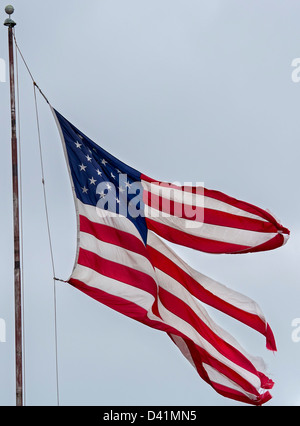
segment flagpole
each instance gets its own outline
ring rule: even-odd
[[[18,170],[18,154],[16,130],[15,86],[14,73],[14,59],[13,36],[13,29],[16,24],[10,17],[14,10],[13,6],[9,5],[5,7],[5,12],[10,16],[5,20],[4,25],[8,27],[9,66],[10,82],[11,119],[11,140],[12,162],[13,205],[14,233],[14,285],[15,307],[15,351],[16,373],[16,406],[23,406],[23,386],[22,333],[22,317],[21,294],[20,251],[19,209],[19,193]]]

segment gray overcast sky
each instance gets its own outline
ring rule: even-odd
[[[300,3],[295,1],[255,0],[241,2],[237,0],[121,0],[59,1],[15,0],[16,37],[37,82],[54,107],[98,144],[133,167],[159,180],[187,182],[204,182],[207,188],[215,189],[270,210],[292,231],[287,245],[275,251],[242,256],[215,256],[175,247],[185,260],[201,272],[253,298],[261,307],[274,332],[278,348],[277,354],[267,352],[264,339],[248,328],[212,311],[211,315],[236,337],[250,354],[262,356],[275,383],[269,405],[300,405],[300,344],[292,340],[292,319],[300,317],[299,256],[300,247],[299,158],[300,83],[292,82],[292,59],[300,57]],[[62,405],[241,405],[219,395],[202,381],[167,336],[133,321],[103,306],[67,285],[57,283],[57,309],[59,396]],[[19,59],[21,124],[24,248],[26,405],[55,405],[57,401],[55,375],[54,318],[53,282],[43,200],[32,83]],[[14,339],[12,225],[9,94],[9,83],[0,83],[1,164],[0,251],[0,317],[6,321],[6,343],[0,343],[0,405],[14,405]],[[72,270],[76,246],[76,225],[73,199],[58,132],[48,106],[39,95],[39,106],[46,181],[56,275],[67,280]],[[0,39],[0,57],[7,61],[7,31],[3,26]],[[4,21],[6,3],[0,2],[0,17]]]

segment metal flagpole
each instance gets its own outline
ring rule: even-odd
[[[14,10],[13,6],[9,5],[5,7],[5,12],[10,16],[5,20],[4,25],[8,27],[9,66],[10,82],[11,117],[11,139],[12,161],[13,204],[14,232],[14,283],[15,305],[15,348],[16,370],[16,406],[23,406],[23,386],[22,333],[22,317],[21,294],[20,251],[19,209],[19,193],[18,170],[18,153],[16,131],[15,87],[14,74],[14,61],[13,38],[13,29],[16,24],[10,17]]]

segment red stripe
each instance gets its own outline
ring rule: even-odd
[[[202,207],[194,207],[183,204],[146,191],[143,192],[143,199],[144,203],[151,207],[168,214],[171,216],[179,217],[190,220],[195,220],[202,223],[221,226],[266,233],[277,233],[277,229],[274,224],[257,219],[249,218],[224,212]]]
[[[140,179],[143,181],[149,182],[153,185],[165,188],[175,189],[180,191],[187,192],[200,195],[204,195],[204,190],[205,190],[203,186],[200,186],[178,185],[153,179],[143,174],[142,173]]]
[[[94,235],[98,239],[104,242],[110,243],[123,248],[129,250],[147,257],[147,251],[145,246],[141,240],[135,236],[129,233],[110,226],[90,221],[86,216],[80,215],[80,231]]]
[[[201,251],[209,253],[239,253],[247,251],[256,251],[254,246],[254,248],[247,246],[223,242],[200,237],[189,234],[185,232],[157,222],[149,218],[146,218],[146,223],[149,230],[151,230],[167,240],[173,243],[178,244],[192,248]]]
[[[183,270],[171,260],[167,257],[152,247],[148,245],[148,251],[150,255],[151,261],[154,266],[174,279],[188,290],[191,294],[204,303],[213,307],[247,325],[265,336],[267,343],[267,348],[276,352],[276,346],[274,337],[271,328],[257,315],[246,312],[239,308],[234,306],[215,295],[205,288],[190,275]]]
[[[272,389],[274,385],[274,382],[264,374],[260,372],[259,374],[261,381],[261,387],[264,389]]]

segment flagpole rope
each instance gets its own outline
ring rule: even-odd
[[[16,48],[19,53],[21,58],[30,76],[35,87],[37,87],[41,94],[44,98],[46,102],[50,105],[50,104],[47,98],[40,88],[36,83],[32,73],[31,72],[29,67],[18,45],[15,35],[15,31],[13,31],[13,36]]]
[[[19,53],[33,83],[33,87],[35,108],[37,128],[40,159],[41,172],[43,191],[44,204],[46,219],[48,237],[50,253],[52,269],[53,277],[54,314],[55,342],[55,359],[56,381],[57,405],[60,406],[59,389],[58,364],[58,344],[57,321],[57,306],[56,283],[57,280],[55,272],[55,267],[51,234],[47,199],[45,182],[44,165],[43,159],[41,137],[39,117],[38,109],[38,105],[36,93],[36,87],[49,105],[50,105],[49,101],[36,83],[31,72],[19,47],[15,36],[15,32],[13,30],[13,36],[17,52]]]
[[[57,339],[57,302],[56,291],[55,268],[53,250],[51,235],[48,208],[46,192],[43,159],[41,141],[40,127],[39,120],[38,107],[36,93],[36,88],[37,86],[34,81],[33,87],[35,104],[36,117],[38,137],[40,157],[41,170],[42,176],[42,181],[44,198],[44,202],[46,218],[48,235],[52,267],[53,277],[54,287],[53,285],[54,297],[54,303],[55,307],[54,312],[55,334],[55,346],[56,368],[56,378],[57,402],[59,406],[59,404],[58,367],[58,362]]]
[[[24,350],[22,351],[23,359],[23,398],[24,406],[26,406],[26,363],[25,359],[26,355],[25,334],[25,305],[24,264],[24,255],[23,232],[23,203],[22,174],[22,166],[21,143],[21,135],[20,104],[19,82],[18,61],[18,57],[17,52],[15,52],[16,74],[16,81],[17,103],[16,110],[17,108],[18,134],[17,142],[18,146],[18,158],[19,180],[19,195],[20,203],[19,207],[20,219],[20,237],[21,235],[20,244],[20,248],[21,280],[21,286],[22,308],[22,345]],[[14,35],[14,28],[13,33]]]
[[[51,236],[49,219],[48,208],[46,193],[45,185],[45,181],[44,168],[42,151],[41,142],[40,125],[39,120],[38,107],[36,93],[36,85],[33,86],[34,96],[35,106],[36,118],[38,137],[39,146],[40,160],[42,179],[43,190],[44,198],[45,210],[47,226],[49,242],[51,259],[52,268],[53,276],[54,278],[56,276],[55,271],[54,259]]]

